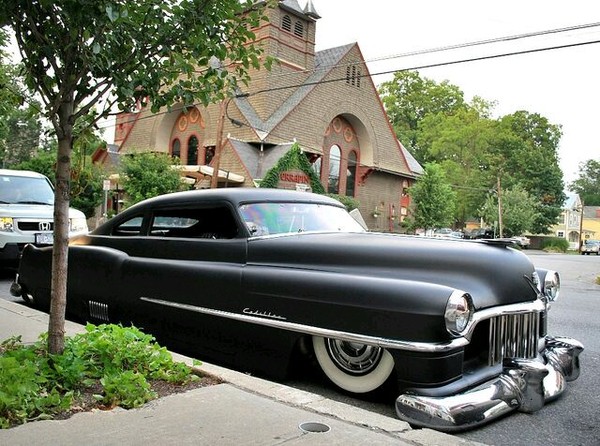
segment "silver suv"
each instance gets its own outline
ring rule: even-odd
[[[40,245],[53,245],[53,217],[54,189],[48,178],[41,174],[30,171],[8,170],[0,169],[0,265],[16,265],[24,246],[29,243]],[[88,230],[85,215],[79,210],[69,209],[70,236],[86,234]]]

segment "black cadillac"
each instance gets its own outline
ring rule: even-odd
[[[163,195],[135,205],[93,231],[70,241],[67,312],[74,317],[98,323],[132,323],[162,339],[187,345],[201,357],[253,372],[284,378],[292,358],[298,351],[312,355],[324,373],[335,385],[350,393],[369,393],[391,382],[397,386],[396,410],[400,418],[416,425],[447,431],[472,428],[515,410],[533,412],[560,395],[580,373],[579,356],[584,347],[574,339],[550,336],[546,331],[549,306],[558,297],[560,282],[558,273],[533,267],[527,256],[502,241],[448,240],[365,232],[336,200],[308,193],[268,189],[220,189]],[[51,248],[27,246],[12,291],[42,309],[49,309]]]

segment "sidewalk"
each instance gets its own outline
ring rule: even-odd
[[[67,420],[55,421],[37,421],[6,430],[0,430],[0,444],[21,445],[105,445],[116,444],[139,445],[194,445],[199,444],[222,445],[380,445],[476,445],[476,443],[427,429],[412,430],[406,422],[376,414],[296,389],[209,364],[203,362],[201,369],[222,379],[227,383],[205,387],[155,400],[138,409],[128,410],[96,411],[77,414]],[[15,335],[21,335],[24,343],[36,341],[40,333],[47,331],[48,318],[46,314],[0,298],[0,341]],[[65,327],[67,336],[83,331],[83,327],[67,321]],[[192,364],[191,358],[172,353],[176,360]]]

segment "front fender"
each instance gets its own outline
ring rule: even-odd
[[[290,322],[377,337],[414,342],[447,342],[450,338],[445,326],[444,316],[447,300],[455,289],[447,286],[423,282],[302,269],[249,265],[244,268],[242,282],[246,295],[244,300],[246,311],[276,315]]]

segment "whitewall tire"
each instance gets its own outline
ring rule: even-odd
[[[336,385],[342,389],[352,393],[366,393],[375,390],[384,384],[390,376],[394,367],[394,359],[387,350],[377,347],[351,342],[313,336],[312,341],[315,354],[320,367],[328,378]]]

